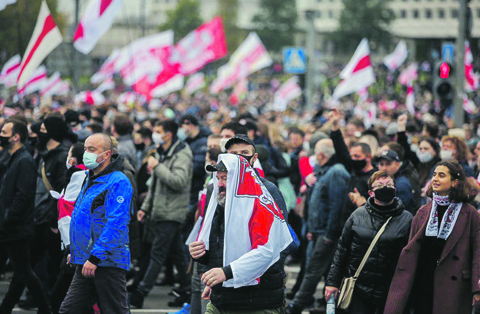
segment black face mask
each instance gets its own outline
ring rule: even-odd
[[[36,137],[29,137],[29,140],[32,147],[35,147],[38,141],[38,138]]]
[[[375,199],[383,203],[389,203],[392,201],[396,194],[396,192],[395,188],[384,187],[374,191],[375,195]]]
[[[363,170],[367,164],[366,160],[352,160],[352,165],[353,169],[355,172],[359,172]]]
[[[10,137],[8,137],[0,136],[0,146],[4,148],[8,147],[11,143],[9,141]]]
[[[253,155],[249,156],[247,155],[237,154],[237,155],[245,158],[249,163],[251,166],[251,159],[255,156]]]
[[[141,142],[143,143],[137,144],[135,144],[136,150],[139,151],[143,151],[145,148],[145,143]]]
[[[45,148],[48,142],[51,138],[49,134],[47,133],[39,132],[38,134],[38,138],[39,148],[41,149]]]

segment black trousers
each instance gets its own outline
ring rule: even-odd
[[[53,288],[50,298],[50,302],[53,314],[58,314],[60,307],[66,296],[74,276],[75,268],[70,266],[66,264],[67,260],[66,254],[63,259],[60,267],[61,271]]]
[[[29,248],[29,241],[25,239],[20,240],[10,241],[1,243],[6,251],[14,270],[14,274],[8,290],[0,306],[0,313],[11,313],[11,311],[22,295],[25,286],[26,286],[34,298],[39,308],[39,313],[50,313],[50,306],[49,306],[46,294],[38,278],[33,271],[31,267],[31,260]]]
[[[82,274],[82,265],[76,267],[76,269],[74,277],[69,289],[67,295],[60,308],[59,313],[67,314],[81,314],[90,313],[95,303],[98,303],[101,314],[129,314],[130,312],[127,302],[126,277],[126,271],[115,267],[97,267],[94,278],[85,278]]]

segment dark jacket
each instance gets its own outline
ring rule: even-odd
[[[414,195],[414,190],[408,178],[402,174],[400,170],[395,174],[396,196],[400,199],[405,207],[405,209],[409,211],[413,216],[416,212],[417,208],[415,208]]]
[[[24,146],[14,153],[11,157],[8,154],[4,154],[0,167],[0,242],[27,238],[33,236],[34,230],[34,224],[33,219],[36,183],[35,162]]]
[[[58,228],[58,219],[57,200],[51,196],[44,183],[42,177],[42,166],[45,162],[45,170],[46,176],[53,190],[59,192],[63,190],[66,185],[66,175],[67,169],[65,164],[68,156],[68,150],[64,145],[60,145],[49,151],[42,152],[38,161],[37,168],[37,181],[35,201],[35,209],[34,220],[36,225],[39,225],[47,223],[52,228]]]
[[[300,173],[299,164],[299,159],[300,159],[299,155],[301,151],[304,148],[300,147],[290,153],[291,162],[290,167],[290,180],[293,186],[296,193],[297,194],[298,194],[301,186],[302,178]]]
[[[207,137],[211,134],[210,130],[200,126],[200,132],[193,138],[187,138],[185,141],[189,146],[193,154],[193,172],[192,183],[190,191],[190,205],[196,205],[198,201],[199,192],[203,189],[203,185],[206,177],[205,165],[207,149]]]
[[[396,264],[401,251],[408,241],[408,235],[413,215],[407,212],[399,199],[395,197],[393,208],[386,211],[380,209],[374,202],[373,198],[369,198],[366,204],[355,211],[347,221],[337,247],[332,265],[326,282],[326,286],[340,287],[341,282],[344,277],[350,277],[354,275],[376,234],[389,217],[394,216],[375,246],[357,280],[355,290],[359,297],[375,304],[383,304],[386,298],[395,269]]]
[[[259,284],[255,286],[248,286],[235,289],[223,287],[222,284],[215,285],[212,289],[210,299],[213,305],[220,309],[250,310],[271,309],[279,307],[284,304],[284,292],[283,285],[284,277],[281,271],[283,267],[283,261],[279,261],[271,266],[260,278]],[[224,208],[218,205],[213,220],[209,239],[210,245],[209,251],[197,261],[202,264],[206,265],[208,269],[219,267],[224,269],[227,279],[233,278],[232,271],[230,266],[223,267],[224,237],[225,218],[224,217]]]

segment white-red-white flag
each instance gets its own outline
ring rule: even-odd
[[[178,74],[173,77],[164,83],[156,87],[151,91],[150,96],[153,97],[158,98],[169,95],[169,94],[180,90],[183,89],[184,85],[184,76],[180,74]]]
[[[146,101],[146,97],[135,92],[129,91],[130,92],[125,92],[119,95],[117,99],[117,103],[126,104],[140,103],[144,103]]]
[[[53,51],[63,40],[62,36],[51,14],[45,1],[42,1],[39,14],[33,33],[26,50],[24,56],[23,56],[17,83],[17,89],[21,90],[25,85],[34,72],[40,65],[52,50]]]
[[[83,91],[81,92],[75,96],[75,102],[85,103],[91,105],[99,105],[103,104],[106,100],[106,99],[100,92],[96,91]]]
[[[190,95],[194,93],[196,91],[206,86],[205,76],[203,72],[199,72],[195,74],[191,76],[190,76],[185,85],[185,89],[186,93]]]
[[[110,78],[106,78],[95,90],[101,93],[107,90],[112,90],[115,88],[115,84],[113,78],[114,77],[108,77]]]
[[[109,56],[104,62],[100,68],[96,73],[91,76],[90,82],[93,84],[97,84],[113,76],[115,72],[115,63],[119,56],[120,52],[120,50],[116,49],[114,49]]]
[[[59,85],[57,89],[56,94],[58,95],[67,96],[70,91],[70,82],[65,80],[63,80]]]
[[[401,40],[397,45],[394,51],[390,54],[384,57],[383,62],[384,60],[384,63],[391,72],[395,71],[406,59],[408,55],[407,46],[405,42],[406,41]]]
[[[3,84],[6,88],[16,85],[17,80],[20,72],[21,60],[19,53],[8,60],[4,65],[0,74],[0,84]]]
[[[469,99],[467,94],[465,93],[464,92],[463,99],[463,107],[466,112],[470,114],[474,114],[477,110],[477,106],[475,105],[474,101]]]
[[[335,89],[332,96],[335,100],[352,93],[359,91],[369,86],[375,82],[375,77],[370,59],[370,52],[367,38],[363,39],[360,43],[350,61],[339,75],[342,79]]]
[[[398,78],[398,81],[403,85],[407,85],[411,82],[412,82],[418,78],[418,63],[414,62],[413,62],[406,68],[401,72]]]
[[[28,95],[34,92],[40,91],[45,85],[47,81],[47,72],[46,68],[43,65],[36,69],[32,75],[24,85],[23,88],[22,88],[18,90],[18,94],[24,96],[24,95]]]
[[[17,0],[0,0],[0,11],[4,10],[6,7],[8,5],[16,3]]]
[[[468,92],[474,91],[478,89],[479,85],[479,77],[474,73],[473,68],[473,56],[468,41],[466,41],[465,44],[465,61],[464,59],[465,67],[465,90]]]
[[[411,115],[414,115],[415,113],[415,107],[414,105],[415,101],[413,83],[411,82],[409,82],[407,86],[407,93],[405,102],[407,109]]]
[[[50,96],[56,94],[59,87],[61,86],[62,82],[61,76],[59,72],[57,71],[51,76],[47,79],[43,87],[40,92],[41,97],[42,96]]]
[[[79,51],[85,54],[87,54],[91,52],[100,38],[109,30],[113,23],[115,17],[120,10],[122,4],[122,0],[91,0],[88,5],[75,32],[73,46]]]
[[[285,111],[289,102],[302,95],[302,90],[298,83],[298,79],[295,75],[281,85],[279,89],[275,93],[274,97],[273,110],[282,112]]]

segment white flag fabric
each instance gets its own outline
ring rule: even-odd
[[[120,50],[116,49],[114,49],[109,56],[105,61],[100,68],[96,73],[91,76],[90,82],[93,84],[97,84],[113,76],[115,72],[115,63],[120,54]]]
[[[122,0],[90,0],[90,1],[85,11],[75,32],[73,46],[79,51],[85,54],[89,54],[93,49],[100,38],[109,30],[112,25],[116,15],[117,15],[121,8]]]
[[[178,74],[173,77],[161,85],[158,86],[153,89],[151,93],[151,97],[153,97],[157,98],[169,95],[169,94],[180,90],[183,89],[184,85],[184,76],[180,74]]]
[[[195,74],[191,76],[190,76],[185,85],[185,89],[186,93],[190,95],[202,88],[205,87],[206,84],[205,79],[205,75],[201,72],[199,72]]]
[[[350,61],[342,71],[340,74],[342,81],[336,87],[332,96],[335,100],[352,93],[359,91],[369,86],[375,82],[375,77],[370,59],[370,52],[367,38],[363,39],[360,43]]]
[[[47,79],[45,83],[43,88],[41,89],[40,94],[42,96],[50,96],[56,94],[58,90],[62,83],[61,74],[57,71],[51,76]]]
[[[17,0],[0,0],[0,11],[4,10],[6,7],[8,5],[16,3]]]
[[[281,251],[287,248],[293,241],[291,234],[280,209],[258,176],[243,157],[231,154],[220,154],[217,162],[223,162],[228,170],[227,177],[225,212],[225,228],[223,262],[225,266],[230,264],[233,274],[233,278],[224,282],[222,286],[236,288],[247,286],[257,285],[261,277],[269,267],[279,260]],[[218,180],[214,175],[214,191],[209,203],[204,221],[197,239],[204,242],[208,251],[210,247],[209,240],[213,218],[217,207],[217,197],[219,193]]]
[[[414,115],[415,113],[415,108],[414,104],[415,100],[414,95],[414,90],[412,82],[409,82],[407,86],[407,90],[406,101],[405,101],[407,109],[411,115]]]
[[[408,55],[407,46],[405,42],[406,41],[401,40],[397,45],[395,49],[392,54],[385,56],[383,60],[388,69],[393,72],[394,71],[405,61]]]
[[[45,85],[47,81],[47,72],[46,68],[43,65],[36,69],[32,75],[25,84],[23,88],[18,90],[19,95],[28,95],[34,92],[40,91]]]
[[[143,103],[146,101],[145,96],[139,94],[135,92],[129,91],[131,92],[125,92],[119,95],[117,99],[117,103],[127,104],[140,102],[138,103]]]
[[[21,62],[20,72],[17,83],[17,89],[20,90],[24,87],[26,83],[33,73],[40,65],[44,60],[63,40],[62,36],[51,14],[45,1],[42,1],[39,14],[33,33]]]
[[[413,81],[417,79],[418,75],[418,63],[414,62],[413,62],[406,68],[401,72],[398,78],[398,81],[403,85],[407,85],[408,83]]]
[[[61,82],[58,87],[56,93],[58,95],[67,96],[70,91],[70,82],[65,80]]]
[[[75,102],[79,102],[84,103],[91,105],[100,105],[104,103],[105,103],[106,99],[100,92],[96,91],[83,91],[81,92],[75,96]]]
[[[115,84],[113,78],[114,77],[108,77],[110,78],[106,78],[95,90],[101,93],[107,90],[112,90],[115,88]]]
[[[298,83],[298,79],[295,75],[281,85],[279,89],[275,92],[273,109],[276,111],[285,111],[289,102],[302,95],[302,91]]]
[[[273,63],[272,59],[258,36],[255,32],[251,32],[243,42],[232,55],[228,63],[225,65],[219,68],[217,78],[210,87],[210,93],[217,94],[221,91],[230,87],[240,80],[253,73],[271,65]]]
[[[479,86],[479,78],[478,76],[474,74],[473,67],[473,57],[470,46],[468,41],[466,41],[465,44],[465,61],[464,59],[465,67],[465,89],[467,92],[471,92],[477,90]]]
[[[15,86],[20,72],[21,60],[19,53],[8,60],[4,65],[0,74],[0,84],[3,84],[6,88],[10,87]]]

